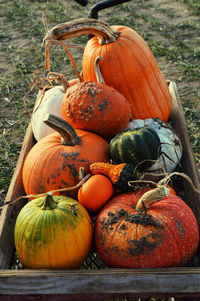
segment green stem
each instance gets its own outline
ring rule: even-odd
[[[46,195],[45,199],[41,207],[42,210],[52,210],[56,208],[57,207],[57,203],[54,201],[52,192],[48,192]]]

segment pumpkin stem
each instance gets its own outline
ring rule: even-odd
[[[44,200],[44,201],[41,207],[42,210],[51,210],[57,207],[57,203],[54,201],[53,197],[53,193],[51,192],[47,192],[46,197]]]
[[[49,81],[56,80],[56,81],[61,83],[63,87],[64,91],[64,93],[66,92],[69,86],[69,82],[68,81],[63,74],[58,73],[54,72],[49,72],[47,76],[47,79],[48,77]]]
[[[44,40],[58,40],[62,41],[66,39],[75,38],[73,37],[79,36],[83,34],[91,34],[97,36],[102,40],[104,40],[108,43],[111,42],[115,42],[120,33],[117,31],[112,29],[106,22],[91,18],[81,18],[72,21],[59,24],[54,27],[48,31],[44,38]]]
[[[58,43],[58,41],[62,41],[66,39],[70,39],[83,34],[93,35],[99,37],[101,45],[113,42],[115,42],[120,33],[120,32],[114,30],[106,23],[102,21],[90,18],[83,18],[81,19],[77,19],[73,21],[68,22],[59,24],[54,27],[48,31],[44,38],[45,44],[45,64],[46,70],[50,70],[50,43],[54,43],[63,46],[65,50],[68,54],[74,67],[74,61],[72,61],[72,57],[68,50],[66,46],[61,43]],[[81,81],[81,75],[77,73],[77,68],[75,70]]]
[[[191,179],[186,174],[178,172],[172,172],[174,173],[167,174],[164,179],[161,179],[158,183],[158,185],[163,185],[167,186],[169,182],[174,175],[177,175],[187,180],[187,181],[190,185],[194,191],[200,194],[200,190],[199,190],[196,188],[195,187]]]
[[[144,193],[143,195],[139,200],[135,208],[137,210],[146,210],[152,202],[157,201],[158,201],[169,195],[170,191],[169,187],[161,186]]]
[[[53,190],[50,192],[38,194],[32,194],[23,196],[19,196],[19,197],[13,200],[8,201],[10,202],[4,202],[6,203],[2,206],[0,208],[1,209],[6,205],[11,205],[22,199],[29,198],[35,198],[44,197],[48,194],[46,193],[51,193],[53,195],[54,193],[68,191],[75,190],[82,186],[82,184],[86,182],[89,178],[91,175],[92,174],[88,174],[83,178],[81,179],[79,183],[74,186],[65,188],[57,189],[58,190]]]
[[[103,59],[101,56],[97,56],[97,58],[95,60],[94,65],[94,69],[97,81],[97,83],[102,83],[106,84],[105,83],[104,79],[100,70],[99,63],[99,61]]]
[[[45,116],[44,123],[46,124],[57,131],[62,137],[62,139],[61,141],[63,145],[67,145],[71,146],[76,145],[79,143],[79,138],[73,126],[63,119],[59,117],[52,114],[48,114]]]

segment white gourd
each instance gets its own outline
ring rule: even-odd
[[[129,122],[127,128],[133,130],[133,129],[142,127],[147,126],[152,129],[154,129],[157,133],[159,137],[161,142],[161,146],[160,150],[161,154],[157,161],[152,167],[145,171],[147,172],[159,174],[159,173],[163,173],[163,168],[166,172],[170,173],[175,170],[175,169],[178,165],[181,159],[182,155],[182,146],[181,142],[179,138],[171,126],[157,118],[150,118],[144,120],[140,119],[136,119]]]
[[[39,91],[33,111],[32,117],[31,120],[33,135],[37,141],[41,140],[41,139],[54,131],[55,130],[48,126],[43,122],[43,120],[47,113],[51,113],[59,117],[62,117],[61,111],[61,107],[62,101],[64,94],[64,90],[63,86],[55,86],[44,92],[45,93],[43,99],[42,98],[43,94],[42,90]]]

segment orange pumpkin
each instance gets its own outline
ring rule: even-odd
[[[105,176],[100,174],[97,174],[92,176],[79,188],[78,195],[78,201],[88,210],[92,212],[98,211],[112,196],[114,191],[113,186],[110,180]]]
[[[104,263],[110,267],[143,268],[182,266],[188,263],[196,253],[199,241],[199,231],[196,219],[191,209],[175,194],[169,193],[169,189],[165,187],[168,191],[168,195],[160,200],[152,202],[149,206],[145,206],[146,202],[151,199],[149,194],[147,198],[147,192],[153,194],[158,190],[154,189],[142,189],[138,191],[115,196],[105,205],[99,214],[95,227],[95,243],[97,251]],[[155,195],[153,200],[158,199],[159,195]]]
[[[94,69],[94,62],[96,57],[100,56],[104,59],[99,64],[102,75],[106,84],[113,87],[118,91],[124,95],[129,102],[131,107],[132,117],[136,119],[158,118],[165,122],[168,121],[171,111],[171,99],[167,83],[164,76],[159,68],[151,51],[144,39],[135,31],[131,28],[126,26],[110,26],[104,22],[93,19],[79,19],[72,22],[63,23],[56,26],[49,31],[45,37],[48,46],[48,41],[58,40],[62,41],[82,34],[90,34],[94,35],[87,43],[84,50],[82,68],[84,81],[96,81],[96,77]]]
[[[79,181],[79,172],[80,166],[84,168],[86,174],[89,173],[89,168],[90,164],[100,160],[104,162],[108,161],[108,143],[101,137],[93,133],[81,130],[76,130],[68,123],[64,120],[60,118],[50,114],[45,122],[49,125],[54,127],[57,132],[51,134],[45,137],[35,144],[26,157],[23,168],[23,182],[25,190],[27,194],[37,194],[58,189],[70,187],[76,185]],[[77,195],[77,191],[71,191],[66,194],[73,197]]]
[[[95,82],[89,81],[78,83],[68,88],[62,100],[62,114],[63,118],[76,128],[88,130],[96,133],[104,137],[112,137],[125,129],[130,119],[130,108],[129,103],[123,95],[113,88],[105,84],[98,68],[99,57],[96,58],[95,65],[95,72],[97,79],[97,83]]]

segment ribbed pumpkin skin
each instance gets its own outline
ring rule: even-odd
[[[159,154],[160,140],[156,132],[148,127],[138,128],[140,129],[130,130],[126,130],[118,134],[110,141],[109,148],[110,155],[112,160],[116,163],[130,163],[136,166],[138,165],[138,170],[143,170],[153,165],[153,162],[149,161],[143,163],[139,165],[138,164],[145,160],[156,160]]]
[[[86,82],[80,83],[69,88],[65,94],[62,103],[62,112],[63,118],[76,128],[88,130],[96,133],[104,137],[112,137],[118,133],[125,129],[130,119],[130,108],[129,103],[123,95],[113,88],[106,85],[102,83],[96,83],[90,81]]]
[[[112,198],[103,208],[99,214],[95,227],[95,243],[97,251],[106,266],[111,267],[134,268],[149,268],[164,267],[181,266],[187,264],[196,253],[199,241],[199,232],[197,222],[193,213],[189,207],[177,196],[170,193],[169,196],[161,200],[150,205],[151,207],[147,209],[147,214],[140,211],[135,211],[134,207],[140,197],[146,190],[141,190],[135,193],[130,193],[122,194]]]
[[[91,220],[87,212],[81,204],[70,198],[62,196],[54,196],[52,197],[58,201],[57,207],[53,209],[42,210],[41,205],[42,198],[35,199],[26,204],[22,209],[18,215],[15,227],[15,244],[18,256],[20,260],[26,268],[39,269],[45,268],[52,269],[70,269],[79,267],[88,255],[91,246],[92,238],[92,225]]]
[[[134,130],[135,128],[142,127],[146,126],[156,131],[159,137],[161,142],[161,146],[160,150],[161,154],[158,160],[148,171],[150,173],[156,173],[161,174],[164,170],[168,173],[169,173],[173,172],[180,162],[182,155],[182,144],[180,139],[177,135],[173,128],[171,127],[169,123],[164,123],[160,120],[151,118],[143,120],[139,119],[131,120],[128,124],[127,129],[131,129]]]
[[[125,96],[129,102],[131,107],[132,117],[135,119],[139,118],[142,119],[157,117],[166,123],[169,118],[171,111],[171,99],[166,81],[156,62],[151,50],[143,39],[137,32],[130,28],[125,26],[112,26],[110,27],[120,32],[117,42],[108,43],[101,46],[98,37],[95,36],[87,42],[84,52],[82,65],[83,75],[85,81],[91,80],[96,81],[94,69],[94,60],[99,54],[103,59],[99,64],[102,75],[106,84],[113,87]]]
[[[67,187],[71,187],[75,185],[80,181],[78,176],[79,168],[84,167],[86,175],[89,171],[89,167],[91,163],[100,161],[107,162],[108,160],[108,143],[103,138],[96,134],[81,130],[75,130],[80,140],[79,144],[73,146],[61,145],[61,135],[56,132],[45,137],[35,144],[26,157],[23,168],[23,182],[26,194],[37,194]],[[67,195],[73,197],[77,196],[77,190],[72,191],[67,191]]]

